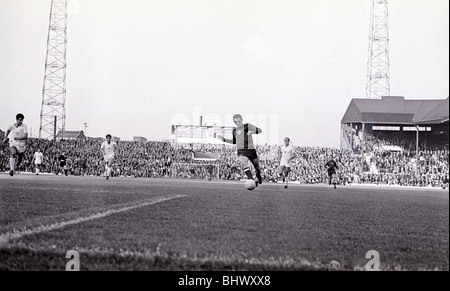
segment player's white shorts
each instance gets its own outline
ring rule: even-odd
[[[280,167],[286,167],[290,168],[291,167],[291,163],[287,161],[283,160],[281,160],[280,163]]]
[[[26,150],[26,146],[22,144],[12,143],[10,143],[10,147],[14,147],[16,148],[18,153],[24,153]]]
[[[36,161],[35,162],[35,166],[41,166],[42,164],[42,162],[38,161],[40,162]]]
[[[115,156],[114,158],[114,154],[110,154],[108,155],[104,155],[104,159],[106,162],[110,162],[114,160]]]

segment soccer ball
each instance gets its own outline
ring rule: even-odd
[[[245,186],[248,190],[252,190],[256,188],[256,185],[255,180],[251,179],[250,179],[245,182]]]

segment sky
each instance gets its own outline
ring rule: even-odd
[[[260,126],[265,133],[257,141],[281,144],[284,137],[289,136],[295,145],[304,146],[339,147],[340,122],[352,98],[364,98],[366,94],[366,81],[371,0],[69,0],[67,64],[66,130],[84,130],[84,122],[88,124],[87,135],[95,137],[111,134],[130,141],[133,136],[143,136],[151,140],[164,140],[170,138],[170,124],[175,123],[198,124],[200,115],[221,125],[232,126],[233,113],[242,113],[244,121]],[[449,97],[449,0],[390,0],[389,5],[390,65],[391,95],[414,99],[443,99]],[[25,121],[34,136],[38,135],[50,6],[51,0],[0,0],[0,129],[4,130],[15,121],[15,114],[21,112],[26,116]]]

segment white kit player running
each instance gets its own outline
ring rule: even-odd
[[[111,167],[115,157],[115,151],[117,147],[117,145],[115,142],[111,141],[112,137],[109,133],[106,137],[106,141],[102,143],[101,148],[102,151],[104,155],[106,175],[106,178],[108,181],[111,176]]]
[[[291,168],[291,161],[296,157],[294,148],[290,145],[290,138],[286,137],[284,140],[285,145],[280,148],[281,152],[280,165],[278,175],[283,177],[283,183],[285,183],[285,189],[288,188],[289,175]]]
[[[34,155],[33,157],[32,164],[34,161],[35,167],[36,175],[40,175],[38,174],[40,173],[43,161],[43,153],[42,153],[39,148]]]
[[[16,123],[10,126],[7,131],[5,135],[4,143],[9,141],[11,157],[10,155],[10,170],[9,174],[12,176],[23,160],[26,149],[26,143],[28,138],[28,134],[27,127],[23,122],[24,118],[23,114],[20,113],[16,115]]]

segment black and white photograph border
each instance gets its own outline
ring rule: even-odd
[[[297,276],[291,271],[449,271],[449,2],[366,0],[276,0],[97,0],[9,0],[0,2],[0,63],[0,88],[0,271],[166,271],[166,286],[208,288],[245,286],[278,287]]]

